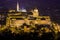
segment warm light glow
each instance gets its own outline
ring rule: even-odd
[[[30,30],[31,29],[26,27],[28,26],[24,26],[24,32],[29,32]]]
[[[38,9],[34,9],[34,12],[38,12]]]
[[[24,25],[22,24],[26,21],[22,20],[14,20],[13,25],[17,27],[18,27],[22,25]]]

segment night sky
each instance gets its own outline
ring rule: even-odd
[[[40,15],[48,15],[52,17],[52,19],[53,17],[56,22],[56,19],[59,23],[60,17],[60,0],[0,0],[0,10],[3,9],[7,9],[5,10],[10,9],[16,9],[16,5],[17,1],[19,2],[20,6],[20,8],[31,9],[35,7],[37,7],[39,9]]]

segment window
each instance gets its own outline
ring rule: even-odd
[[[47,20],[45,18],[41,18],[41,20]]]
[[[24,18],[10,18],[13,19],[20,20],[24,20]]]
[[[35,17],[31,17],[27,20],[36,20],[36,18]]]

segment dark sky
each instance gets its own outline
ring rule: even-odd
[[[39,9],[40,15],[48,15],[52,17],[53,19],[54,17],[56,21],[56,19],[60,20],[60,0],[0,0],[0,11],[2,8],[9,9],[16,9],[16,5],[17,1],[19,2],[20,6],[20,8],[24,8],[29,9],[36,7]]]
[[[16,5],[17,1],[19,2],[20,6],[20,8],[24,8],[28,9],[36,7],[40,9],[38,10],[44,11],[44,13],[47,12],[48,9],[48,12],[53,11],[59,11],[60,9],[60,0],[0,0],[0,10],[1,8],[12,9],[16,9]]]
[[[60,0],[0,0],[0,8],[3,7],[14,9],[16,8],[16,2],[19,1],[20,7],[29,8],[37,7],[43,9],[48,8],[48,9],[52,7],[53,8],[58,8],[59,10],[60,4]]]
[[[20,8],[24,8],[29,9],[36,7],[39,9],[40,13],[44,14],[45,15],[48,13],[49,16],[52,12],[54,14],[55,13],[60,14],[59,10],[60,12],[60,0],[0,0],[0,9],[4,8],[7,9],[16,9],[16,5],[17,1],[19,2],[20,6]]]

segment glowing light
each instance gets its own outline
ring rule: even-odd
[[[27,12],[26,9],[21,9],[21,12]]]
[[[36,22],[35,20],[35,24],[38,24],[37,20]]]
[[[34,9],[34,12],[38,12],[38,9]]]
[[[17,11],[19,11],[19,3],[17,1]]]

